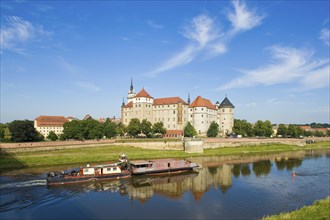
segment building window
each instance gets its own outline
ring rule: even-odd
[[[222,112],[225,112],[225,109],[222,109]]]
[[[173,117],[173,121],[175,121],[175,117]]]
[[[200,116],[203,117],[203,115]]]
[[[170,118],[168,118],[168,121],[170,121]]]
[[[176,113],[174,109],[173,112],[174,115]]]
[[[200,109],[203,111],[203,108]]]

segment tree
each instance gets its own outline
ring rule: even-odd
[[[116,128],[116,124],[107,119],[105,123],[103,124],[104,136],[108,137],[106,138],[111,138],[116,136],[117,135]]]
[[[207,132],[207,137],[216,137],[218,135],[219,131],[219,125],[214,121],[212,122],[211,123]]]
[[[12,137],[11,133],[8,127],[7,126],[4,130],[4,142],[10,142]]]
[[[257,136],[266,137],[270,137],[273,133],[272,125],[270,121],[268,120],[267,120],[264,122],[263,122],[260,120],[258,120],[253,127],[254,133]]]
[[[132,136],[136,136],[141,133],[141,124],[139,119],[137,118],[132,118],[127,128],[127,130],[128,134]]]
[[[166,133],[166,129],[164,127],[163,122],[157,122],[153,124],[152,129],[152,133],[155,134],[159,134],[157,135],[161,134],[162,135]]]
[[[326,135],[322,132],[322,131],[316,130],[314,134],[316,137],[322,137]]]
[[[103,128],[100,122],[91,118],[88,118],[88,119],[81,121],[84,131],[84,139],[90,140],[91,139],[98,139],[102,138],[104,133]]]
[[[151,137],[152,127],[152,126],[151,122],[147,121],[149,120],[143,119],[141,123],[141,129],[142,133],[146,135],[147,137]]]
[[[127,130],[126,126],[122,123],[120,122],[116,127],[115,129],[116,133],[120,135],[120,136],[124,136],[127,131]]]
[[[233,131],[235,134],[242,135],[244,137],[252,137],[254,134],[253,128],[252,124],[248,122],[245,120],[234,119],[234,124]]]
[[[287,131],[287,135],[290,137],[297,137],[298,135],[297,126],[290,124],[289,125]]]
[[[10,142],[12,137],[11,134],[11,133],[7,125],[5,124],[0,124],[0,142]]]
[[[58,140],[58,137],[54,131],[50,131],[47,137],[47,139],[51,139],[49,140],[54,141]]]
[[[281,135],[282,137],[286,137],[287,135],[288,127],[287,129],[286,125],[282,124],[279,124],[279,126],[277,130],[277,135]]]
[[[195,129],[191,124],[192,123],[188,122],[184,129],[184,136],[187,137],[192,137],[197,135],[197,133]]]
[[[39,141],[42,139],[41,138],[35,128],[34,129],[33,121],[25,120],[16,120],[8,124],[8,127],[11,133],[12,139],[12,141],[17,142],[28,142]]]
[[[83,126],[82,126],[80,121],[74,120],[73,121],[64,123],[63,128],[63,134],[61,135],[61,139],[69,139],[82,140],[84,139],[84,135],[83,133],[84,131]]]

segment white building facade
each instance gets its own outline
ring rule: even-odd
[[[189,95],[187,103],[179,97],[153,98],[144,88],[138,93],[135,95],[132,80],[128,95],[126,104],[123,99],[121,110],[121,120],[124,125],[128,125],[131,119],[138,118],[141,122],[144,118],[153,124],[157,122],[163,122],[165,128],[169,131],[182,131],[189,121],[197,131],[198,135],[205,136],[210,124],[214,121],[218,124],[220,130],[219,135],[224,136],[230,132],[231,134],[234,123],[234,106],[226,96],[220,105],[218,101],[215,105],[209,100],[199,96],[191,103]]]

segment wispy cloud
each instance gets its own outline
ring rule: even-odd
[[[329,86],[329,62],[327,59],[321,60],[314,60],[313,57],[314,52],[310,50],[291,48],[287,47],[273,46],[270,49],[273,60],[269,64],[253,70],[249,70],[241,71],[244,75],[233,80],[227,84],[217,88],[220,90],[225,90],[235,88],[251,87],[257,85],[271,85],[295,82],[299,83],[306,89],[318,88],[322,87]]]
[[[330,47],[330,30],[325,28],[323,28],[320,32],[319,40],[320,39],[323,41],[326,46]]]
[[[9,16],[5,17],[4,21],[1,27],[1,35],[0,39],[1,47],[1,51],[6,50],[13,51],[19,53],[25,53],[24,47],[27,43],[35,39],[45,36],[49,36],[51,33],[47,31],[40,25],[35,25],[28,21],[22,19],[22,18],[15,16]]]
[[[161,29],[164,27],[162,25],[158,24],[151,20],[147,21],[148,26],[149,26],[156,29]]]
[[[182,34],[188,41],[187,45],[180,51],[175,54],[164,62],[158,67],[151,71],[150,75],[154,76],[158,74],[190,63],[199,56],[204,56],[204,58],[211,58],[223,54],[227,52],[227,45],[234,36],[240,32],[249,30],[261,24],[263,17],[258,15],[253,11],[249,11],[245,3],[238,1],[233,1],[232,3],[234,10],[226,13],[233,26],[226,32],[222,31],[215,18],[213,18],[206,14],[202,14],[195,17],[187,24],[183,28]]]
[[[240,1],[235,0],[231,2],[233,3],[234,11],[232,11],[228,12],[227,17],[230,22],[231,22],[232,26],[232,32],[246,31],[251,29],[257,26],[261,25],[261,22],[264,17],[264,16],[257,15],[255,11],[247,8],[246,4],[244,2],[240,2]]]
[[[85,90],[93,92],[97,92],[100,91],[100,88],[92,83],[88,82],[78,81],[79,82],[74,82],[75,85]]]

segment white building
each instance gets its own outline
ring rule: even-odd
[[[219,135],[223,136],[228,133],[231,133],[234,123],[234,106],[226,96],[220,105],[218,101],[215,105],[209,100],[199,96],[190,104],[190,99],[189,95],[187,103],[179,97],[154,98],[143,88],[139,93],[135,94],[132,81],[131,82],[130,89],[128,93],[127,102],[126,104],[123,99],[121,111],[122,124],[128,125],[131,119],[138,118],[141,122],[144,118],[152,123],[163,122],[165,128],[169,131],[173,133],[176,131],[182,131],[188,122],[189,121],[194,127],[199,135],[205,135],[212,121],[214,121],[219,125],[220,133]]]
[[[64,123],[75,119],[72,117],[65,118],[64,116],[38,116],[34,121],[34,125],[35,129],[39,132],[46,138],[49,134],[50,131],[52,131],[56,134],[59,135],[63,133],[63,127]]]

